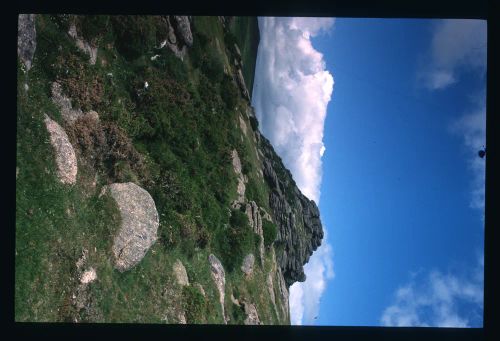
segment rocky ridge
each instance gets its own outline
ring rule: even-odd
[[[306,279],[303,267],[308,261],[311,255],[321,244],[323,233],[319,210],[315,202],[303,195],[296,185],[290,172],[283,164],[281,158],[277,155],[268,139],[256,130],[255,135],[262,160],[264,178],[271,190],[269,198],[269,203],[274,221],[278,227],[278,236],[275,244],[278,249],[276,259],[284,278],[287,288],[297,281],[302,282]],[[252,110],[249,114],[255,116]]]

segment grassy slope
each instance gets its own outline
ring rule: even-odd
[[[202,284],[207,295],[206,301],[190,307],[187,313],[193,323],[222,323],[217,291],[210,276],[207,257],[212,251],[225,263],[219,237],[227,230],[229,201],[236,197],[236,181],[228,156],[231,148],[237,148],[242,158],[248,159],[251,165],[248,175],[254,186],[255,199],[266,205],[267,188],[257,173],[257,159],[252,138],[239,131],[238,115],[245,110],[245,101],[238,97],[235,110],[221,99],[221,82],[207,77],[212,69],[199,60],[211,60],[202,51],[212,51],[219,43],[220,53],[211,59],[227,64],[222,28],[216,18],[194,18],[195,45],[183,64],[166,50],[154,50],[155,40],[137,39],[141,54],[132,58],[117,46],[117,23],[104,17],[81,23],[81,28],[96,27],[106,35],[89,31],[87,38],[96,37],[100,49],[96,66],[89,66],[85,55],[77,50],[64,32],[68,27],[64,17],[37,16],[37,45],[33,68],[25,75],[18,64],[17,161],[19,173],[16,183],[16,254],[15,321],[69,321],[74,320],[116,322],[177,322],[176,312],[185,307],[189,298],[175,282],[171,268],[177,258],[186,266],[190,281]],[[144,157],[144,167],[140,172],[125,160],[115,163],[126,166],[119,172],[109,164],[98,168],[95,185],[91,185],[97,170],[83,163],[80,152],[77,184],[72,187],[63,186],[56,179],[54,157],[43,122],[44,112],[63,125],[60,114],[50,99],[49,84],[56,79],[60,80],[76,106],[97,110],[103,122],[115,124],[131,138],[135,149]],[[148,190],[154,198],[160,218],[159,240],[136,267],[124,273],[113,270],[110,249],[120,218],[113,200],[98,195],[102,186],[113,181],[134,181]],[[233,323],[242,322],[240,315],[228,296],[234,291],[254,302],[263,323],[290,323],[278,320],[274,314],[267,291],[262,288],[265,278],[264,271],[257,266],[252,280],[245,280],[240,270],[226,271],[226,308]],[[69,303],[78,283],[75,264],[84,248],[90,251],[87,265],[96,268],[98,278],[90,287],[90,308],[78,311]],[[204,32],[208,39],[205,47],[198,46],[196,32]],[[149,25],[154,30],[156,23],[152,18],[142,18],[138,25]],[[139,90],[146,79],[150,83],[151,93],[141,94]],[[161,55],[156,63],[149,59],[155,52]],[[103,88],[102,92],[94,94],[96,81]],[[266,254],[266,270],[270,269],[270,254]],[[26,80],[31,88],[27,93],[22,87]],[[85,84],[93,84],[93,88],[85,88]],[[250,133],[250,123],[244,118]]]
[[[243,74],[247,88],[251,97],[252,93],[256,62],[259,39],[259,31],[257,19],[256,17],[235,17],[231,24],[230,30],[236,37],[242,55],[243,67]]]

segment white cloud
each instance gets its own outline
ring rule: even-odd
[[[473,176],[472,179],[472,188],[471,192],[472,196],[470,206],[484,211],[485,199],[485,159],[478,158],[478,152],[486,143],[486,112],[484,104],[481,108],[473,112],[463,116],[451,125],[451,131],[454,133],[462,136],[464,145],[468,155],[467,162]]]
[[[260,39],[253,92],[253,104],[263,133],[271,142],[276,151],[292,174],[300,190],[319,205],[322,170],[321,158],[326,151],[322,141],[327,108],[333,91],[333,77],[326,69],[322,54],[312,47],[310,38],[333,28],[334,18],[274,18],[259,18]],[[327,279],[334,278],[331,246],[327,243],[326,229],[322,245],[314,253],[304,268],[307,279],[302,283],[296,283],[290,287],[290,305],[291,323],[296,325],[313,323],[314,317],[318,314],[320,299],[326,287]]]
[[[424,83],[425,86],[432,90],[443,89],[457,82],[460,72],[466,69],[478,70],[484,74],[486,69],[486,45],[487,40],[486,31],[486,21],[470,19],[447,19],[438,21],[434,28],[430,51],[429,60],[426,64],[426,66],[419,76]]]
[[[314,252],[309,261],[304,267],[304,271],[307,277],[306,282],[296,282],[290,288],[290,297],[289,301],[290,305],[291,322],[293,325],[314,324],[315,318],[319,313],[319,306],[321,297],[327,285],[327,280],[334,278],[333,261],[333,253],[331,245],[327,241],[326,229],[322,245]]]
[[[396,290],[393,304],[386,308],[383,313],[380,321],[383,326],[403,326],[459,327],[482,326],[484,262],[481,257],[477,266],[467,278],[444,273],[437,271],[432,271],[425,276],[414,275],[408,283]],[[469,304],[467,309],[460,306],[464,304]]]
[[[270,141],[287,168],[291,171],[298,186],[307,197],[319,204],[322,172],[321,159],[324,151],[323,134],[327,106],[332,94],[334,81],[332,75],[326,70],[323,55],[312,47],[310,38],[333,27],[334,19],[328,18],[266,18],[259,18],[260,38],[253,93],[253,104],[263,133]]]

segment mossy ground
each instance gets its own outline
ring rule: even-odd
[[[156,49],[162,26],[159,17],[81,17],[37,15],[37,48],[32,69],[26,74],[18,63],[16,215],[15,300],[15,321],[67,321],[177,323],[177,312],[184,309],[189,323],[222,323],[223,319],[217,290],[211,277],[207,258],[210,253],[217,254],[226,268],[228,258],[221,255],[217,235],[229,226],[229,204],[236,196],[236,176],[232,169],[230,153],[235,147],[249,165],[246,170],[249,181],[249,197],[267,209],[268,188],[256,170],[260,167],[251,133],[251,124],[243,113],[248,104],[241,96],[228,100],[222,94],[229,85],[219,73],[229,65],[228,51],[224,45],[224,32],[217,18],[193,17],[194,44],[182,62],[166,49]],[[57,181],[54,154],[43,121],[44,113],[64,126],[60,113],[49,97],[52,81],[59,81],[75,107],[99,112],[100,120],[131,140],[129,149],[141,155],[141,168],[127,158],[103,159],[99,168],[86,158],[85,145],[77,145],[78,173],[76,185],[66,186]],[[102,185],[132,180],[152,194],[160,217],[159,238],[139,264],[123,274],[113,268],[111,249],[112,241],[120,222],[119,213],[113,199],[99,195]],[[264,283],[271,266],[267,252],[264,270],[257,263],[252,278],[246,280],[237,265],[232,271],[226,270],[226,308],[232,323],[242,323],[242,315],[229,298],[232,292],[256,304],[260,319],[266,324],[287,323],[276,316]],[[70,301],[79,283],[76,265],[84,249],[89,250],[86,265],[97,271],[97,280],[89,285],[88,308],[77,311]],[[98,56],[96,65],[89,65],[87,56],[76,48],[66,32],[72,19],[84,38],[97,44]],[[175,281],[171,266],[178,258],[185,264],[190,283],[200,283],[204,288],[207,297],[203,300],[191,289],[182,289]],[[246,136],[239,128],[239,115],[245,120],[249,132]],[[245,244],[254,254],[258,253],[254,245]],[[124,46],[124,33],[130,40],[130,46]],[[243,42],[240,47],[248,55],[248,49]],[[161,56],[153,61],[151,57],[157,54]],[[146,80],[150,86],[144,90]],[[24,83],[30,86],[25,92]]]

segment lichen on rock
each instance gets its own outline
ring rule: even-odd
[[[18,41],[17,52],[19,57],[25,66],[28,72],[32,66],[33,59],[36,48],[36,35],[35,18],[35,14],[20,14],[18,18]]]
[[[208,258],[210,264],[211,276],[214,281],[219,292],[219,298],[222,310],[223,319],[225,324],[227,324],[225,313],[224,305],[225,299],[225,272],[223,267],[219,259],[214,255],[210,254]]]
[[[244,305],[245,313],[247,316],[243,323],[246,325],[259,325],[262,323],[261,322],[258,315],[257,310],[254,304],[249,303],[245,302]]]
[[[97,55],[97,47],[92,45],[84,40],[80,37],[78,36],[75,24],[73,23],[72,23],[67,34],[75,40],[75,43],[77,47],[88,55],[89,55],[90,61],[89,61],[92,66],[96,63]]]
[[[64,129],[56,122],[52,120],[46,113],[44,121],[50,136],[50,141],[54,149],[56,158],[57,174],[59,180],[65,184],[73,184],[76,182],[77,170],[77,161],[74,149],[73,148]]]
[[[241,271],[247,276],[249,276],[253,273],[253,269],[255,258],[253,254],[251,253],[244,258],[243,263],[241,267]]]
[[[189,281],[187,273],[185,268],[183,264],[180,260],[176,260],[176,261],[173,266],[173,271],[176,277],[177,281],[177,282],[180,286],[184,286],[189,285]]]
[[[115,268],[122,272],[128,270],[138,264],[143,258],[149,249],[157,241],[157,231],[159,224],[159,218],[154,201],[149,193],[134,183],[129,182],[127,183],[114,183],[105,188],[115,200],[119,209],[121,218],[121,225],[117,234],[114,238],[112,249],[115,260]]]
[[[83,115],[83,112],[79,109],[73,109],[72,107],[71,100],[62,93],[62,89],[61,85],[57,82],[53,82],[51,89],[52,96],[52,100],[56,106],[57,106],[61,113],[61,115],[66,124],[71,124],[77,120],[77,119]]]

